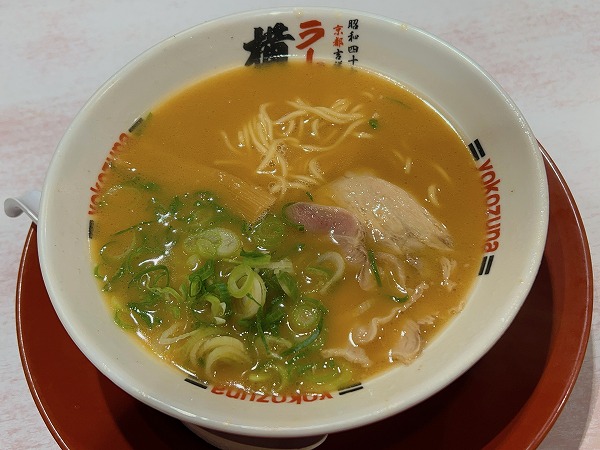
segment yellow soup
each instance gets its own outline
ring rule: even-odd
[[[449,123],[426,102],[388,79],[366,71],[322,64],[289,62],[235,69],[198,82],[157,106],[136,125],[104,171],[93,214],[91,252],[98,278],[117,325],[136,334],[153,352],[202,382],[269,394],[310,393],[332,391],[356,384],[396,364],[409,364],[438,330],[461,309],[479,269],[485,232],[485,201],[480,179],[467,147]]]

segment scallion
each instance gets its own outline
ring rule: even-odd
[[[297,301],[299,297],[299,292],[298,285],[296,281],[290,273],[285,271],[280,271],[276,274],[276,278],[281,288],[293,301]]]
[[[248,294],[251,290],[255,279],[258,275],[254,272],[252,268],[245,264],[240,264],[233,269],[230,274],[227,281],[227,288],[230,295],[236,298],[242,298]]]
[[[323,317],[326,311],[325,307],[316,299],[305,297],[296,302],[288,316],[288,320],[290,328],[297,333],[307,333],[312,331],[320,325],[323,320]]]
[[[377,264],[374,254],[373,250],[368,250],[367,254],[371,270],[374,276],[377,283],[378,287],[382,287],[382,283]]]

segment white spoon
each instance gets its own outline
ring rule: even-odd
[[[38,215],[41,196],[41,192],[36,190],[27,192],[21,196],[8,198],[4,201],[4,210],[6,215],[10,217],[17,217],[24,212],[36,225],[38,222]]]

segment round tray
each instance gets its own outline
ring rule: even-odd
[[[492,349],[464,375],[434,396],[410,409],[380,422],[353,430],[330,435],[318,449],[358,448],[413,449],[443,448],[448,449],[502,449],[531,448],[539,445],[556,420],[573,387],[582,364],[590,332],[593,300],[591,262],[587,238],[577,207],[567,186],[558,169],[542,147],[550,191],[550,221],[545,252],[535,283],[522,308],[507,331]],[[35,402],[46,424],[60,446],[65,449],[140,449],[212,448],[176,420],[141,403],[114,385],[87,360],[67,335],[53,309],[44,286],[37,255],[36,227],[32,226],[25,242],[17,286],[16,309],[18,342],[25,375]]]

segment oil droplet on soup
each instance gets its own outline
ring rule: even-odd
[[[189,86],[158,105],[131,134],[104,174],[90,244],[94,270],[116,324],[138,336],[152,352],[203,382],[270,394],[311,393],[337,390],[369,378],[397,364],[408,364],[417,358],[433,335],[459,312],[474,281],[483,246],[485,230],[485,200],[477,170],[465,144],[446,119],[416,95],[385,78],[367,71],[326,65],[288,62],[228,71]]]

